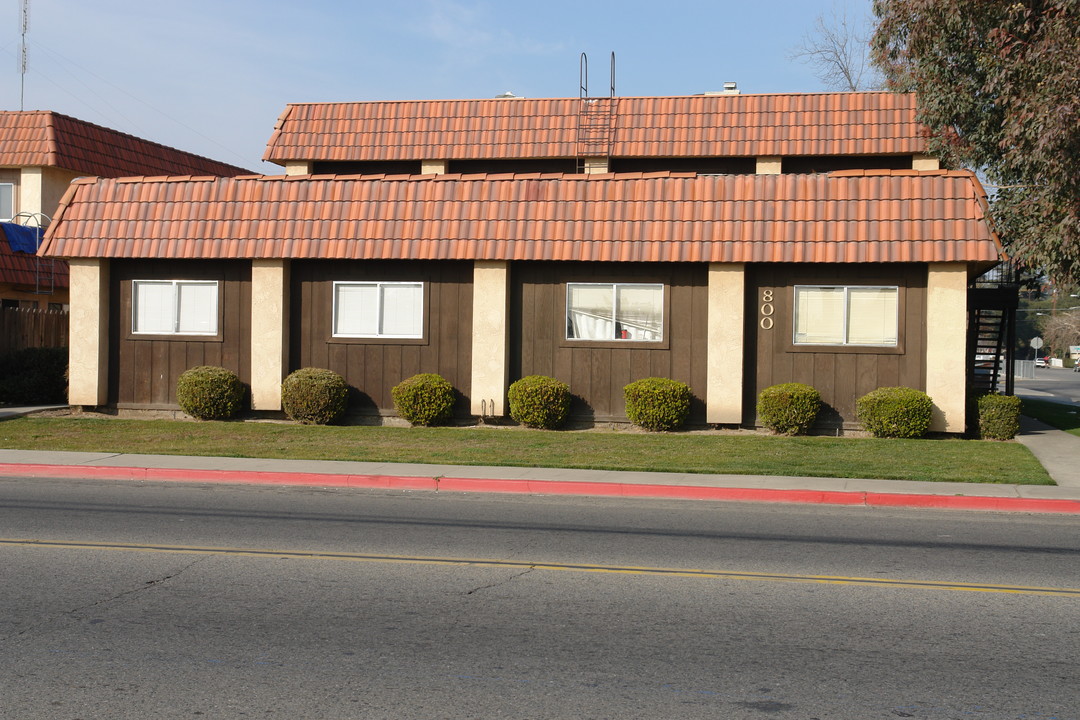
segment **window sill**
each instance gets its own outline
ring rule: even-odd
[[[906,353],[902,344],[891,346],[840,345],[816,345],[791,343],[785,350],[790,353],[839,354],[863,354],[886,355],[902,355]]]

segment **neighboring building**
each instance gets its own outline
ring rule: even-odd
[[[71,181],[80,176],[118,177],[132,175],[148,176],[213,175],[232,176],[251,172],[234,166],[204,158],[51,111],[0,111],[0,223],[11,223],[34,227],[45,227]],[[40,261],[21,250],[13,250],[11,235],[0,224],[0,301],[6,306],[53,308],[68,303],[67,267],[63,261]]]
[[[339,371],[355,390],[354,411],[391,414],[390,387],[416,372],[439,372],[461,392],[458,415],[505,415],[508,383],[527,374],[551,374],[571,384],[576,419],[623,421],[622,386],[653,374],[686,381],[694,392],[692,423],[754,426],[756,393],[775,382],[801,381],[819,388],[827,405],[822,426],[852,426],[855,397],[881,386],[906,385],[923,389],[936,401],[935,430],[963,432],[966,421],[968,287],[999,260],[1000,245],[987,221],[985,193],[972,173],[940,170],[926,155],[911,96],[882,93],[830,93],[814,95],[737,95],[567,100],[498,100],[290,105],[279,120],[265,158],[286,165],[286,177],[86,179],[73,184],[47,237],[46,255],[72,259],[73,307],[71,402],[75,405],[175,409],[175,378],[193,364],[224,364],[250,384],[254,410],[280,411],[280,380],[293,369],[314,365]]]

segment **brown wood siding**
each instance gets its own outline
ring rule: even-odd
[[[402,380],[419,373],[437,373],[447,379],[460,394],[455,415],[467,416],[470,410],[472,331],[472,263],[461,261],[420,262],[397,261],[342,262],[338,261],[297,261],[292,264],[291,275],[292,301],[291,315],[290,370],[306,367],[328,368],[342,375],[351,389],[350,413],[393,415],[391,388]],[[425,329],[423,341],[332,338],[333,281],[421,281],[425,283]]]
[[[879,387],[905,386],[926,390],[926,300],[927,266],[923,264],[835,265],[808,265],[777,264],[750,266],[747,277],[746,370],[744,389],[744,424],[757,425],[756,406],[758,392],[771,385],[788,382],[811,384],[821,393],[824,405],[817,422],[820,427],[856,427],[855,406],[857,398]],[[897,285],[901,292],[899,322],[900,348],[792,348],[794,285]],[[774,300],[773,326],[769,330],[762,327],[765,291],[772,291]]]
[[[626,421],[623,387],[632,381],[653,376],[672,378],[689,384],[693,393],[690,422],[697,425],[705,422],[708,281],[706,264],[697,264],[544,262],[512,264],[511,353],[511,381],[533,374],[550,375],[569,384],[574,398],[570,416],[580,421]],[[664,332],[667,347],[662,348],[610,343],[602,346],[572,345],[565,343],[565,286],[566,282],[662,282],[667,288],[666,326]]]
[[[149,408],[176,408],[176,382],[181,372],[199,365],[222,366],[235,372],[245,384],[250,382],[251,273],[248,261],[115,260],[110,262],[110,315],[109,404],[120,407]],[[131,297],[132,281],[148,279],[177,280],[216,280],[220,282],[219,309],[220,334],[215,338],[186,337],[168,338],[141,338],[130,334],[132,319]]]

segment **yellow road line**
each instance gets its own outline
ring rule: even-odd
[[[52,541],[32,539],[0,538],[0,545],[30,547],[231,556],[262,557],[459,566],[490,567],[662,576],[868,586],[1034,595],[1068,596],[1080,598],[1080,588],[1041,587],[858,577],[788,574],[698,569],[517,561],[480,558],[461,558],[385,555],[358,553],[299,551],[251,548],[185,546],[148,544]]]

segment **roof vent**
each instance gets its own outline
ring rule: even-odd
[[[493,96],[497,99],[522,99],[522,96],[517,96],[511,91],[507,91],[503,93],[495,96]]]
[[[736,95],[741,94],[735,81],[728,81],[723,84],[723,91],[707,91],[702,94],[706,96],[729,95]]]

